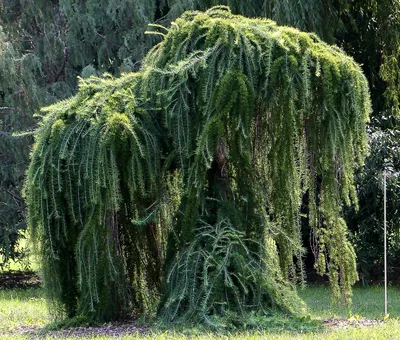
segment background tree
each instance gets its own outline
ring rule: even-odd
[[[59,98],[63,95],[72,94],[72,90],[67,91],[65,85],[61,91],[57,92],[57,84],[52,89],[53,81],[51,75],[58,66],[59,59],[56,47],[59,40],[55,37],[53,28],[58,27],[59,21],[53,20],[54,8],[53,2],[49,1],[31,3],[27,2],[14,1],[12,2],[2,2],[0,6],[1,30],[1,91],[0,104],[2,108],[0,116],[0,153],[1,157],[0,170],[0,202],[1,206],[0,229],[0,240],[1,266],[5,265],[9,259],[17,260],[23,256],[19,245],[19,239],[24,236],[25,225],[24,210],[24,203],[21,197],[20,192],[29,157],[29,150],[32,140],[28,138],[14,138],[13,133],[32,129],[36,126],[33,114],[39,107]],[[55,23],[47,25],[50,20]]]
[[[383,170],[387,172],[387,193],[388,241],[389,279],[396,279],[398,275],[398,267],[400,252],[399,226],[400,222],[400,139],[399,123],[392,118],[376,120],[373,125],[368,129],[370,154],[365,165],[357,175],[359,203],[360,207],[359,211],[348,210],[346,214],[349,227],[353,234],[353,239],[358,255],[358,262],[359,270],[362,274],[363,283],[368,284],[368,279],[377,280],[382,278],[383,259],[382,252],[384,237],[382,227],[384,218],[383,213]]]
[[[119,1],[117,5],[111,1],[67,1],[37,0],[33,1],[18,0],[0,2],[1,49],[0,122],[0,244],[1,266],[5,265],[9,259],[19,259],[23,254],[18,246],[18,240],[23,237],[26,226],[24,214],[24,204],[20,192],[28,161],[29,150],[32,140],[28,137],[16,139],[12,133],[34,129],[36,122],[32,115],[38,111],[39,107],[70,96],[77,91],[77,76],[87,77],[105,72],[116,74],[137,69],[140,60],[156,40],[153,36],[147,36],[143,34],[148,24],[163,15],[161,2],[139,1],[133,5],[131,1]]]
[[[37,71],[34,58],[27,56],[21,57],[18,51],[3,30],[0,27],[0,78],[1,82],[0,89],[0,171],[0,254],[0,268],[10,259],[17,260],[23,258],[24,253],[19,244],[19,240],[22,236],[25,229],[24,204],[20,191],[27,165],[29,161],[28,157],[29,143],[25,140],[20,139],[16,140],[11,136],[14,131],[23,130],[33,126],[33,119],[31,115],[30,106],[38,107],[38,103],[34,75]]]

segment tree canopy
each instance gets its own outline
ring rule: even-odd
[[[300,209],[304,195],[308,195],[309,220],[312,229],[318,272],[328,273],[335,298],[351,299],[351,286],[357,278],[354,249],[348,240],[346,224],[341,216],[341,203],[357,203],[353,172],[362,162],[366,152],[366,125],[371,110],[368,83],[359,66],[339,49],[323,42],[317,36],[286,27],[282,27],[267,19],[250,19],[232,14],[228,8],[221,6],[203,12],[191,11],[185,13],[168,28],[158,26],[151,32],[162,36],[163,40],[148,53],[139,72],[126,74],[117,79],[107,76],[82,79],[76,96],[44,109],[41,124],[37,131],[25,189],[29,210],[29,224],[40,251],[46,288],[56,315],[84,316],[97,320],[114,319],[130,313],[142,313],[157,301],[160,315],[167,321],[200,321],[219,326],[222,315],[242,321],[248,313],[260,313],[277,308],[292,313],[301,313],[304,306],[297,296],[293,284],[303,277]]]

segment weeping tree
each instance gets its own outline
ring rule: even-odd
[[[148,311],[156,306],[160,319],[169,322],[201,322],[219,326],[224,318],[243,324],[250,314],[279,310],[292,314],[303,313],[304,305],[295,292],[295,283],[305,280],[302,262],[304,251],[301,242],[300,207],[307,200],[317,271],[329,275],[334,300],[351,301],[351,287],[357,278],[354,249],[347,239],[347,227],[341,215],[343,205],[357,204],[353,174],[356,167],[363,162],[366,150],[365,126],[370,112],[368,84],[359,66],[339,49],[324,43],[316,36],[263,19],[250,19],[232,14],[227,7],[215,7],[205,12],[187,11],[168,28],[157,26],[150,33],[161,35],[164,39],[147,54],[140,71],[115,79],[108,75],[81,80],[78,95],[44,109],[41,124],[37,132],[25,189],[29,211],[29,224],[41,257],[42,271],[50,305],[55,316],[64,317],[84,316],[94,320],[108,320]]]

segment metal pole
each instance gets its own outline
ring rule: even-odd
[[[385,316],[388,314],[387,309],[387,303],[388,305],[387,296],[387,236],[386,215],[386,170],[384,170],[384,286],[385,302],[384,300],[385,307],[384,305],[385,312]]]

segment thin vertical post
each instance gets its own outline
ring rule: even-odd
[[[388,305],[387,296],[387,246],[387,234],[386,207],[386,170],[384,170],[384,221],[384,288],[385,300],[384,302],[385,316],[388,314],[387,309],[387,303]]]

